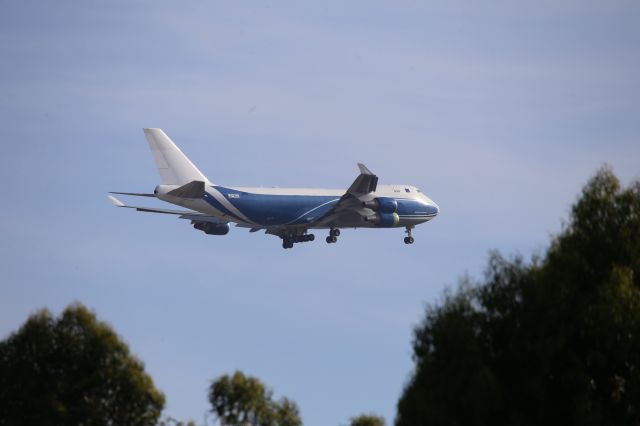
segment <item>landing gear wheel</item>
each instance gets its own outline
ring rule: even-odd
[[[309,234],[308,237],[308,241],[314,241],[315,237],[315,235],[313,234]]]
[[[337,242],[337,238],[340,234],[340,230],[336,228],[331,228],[329,234],[329,235],[326,239],[327,243],[333,243]]]
[[[288,249],[293,247],[294,242],[293,240],[288,238],[284,238],[283,241],[282,246],[284,249]]]
[[[407,226],[406,229],[407,236],[404,239],[404,243],[407,244],[412,244],[414,243],[414,239],[412,236],[412,232],[413,226]]]

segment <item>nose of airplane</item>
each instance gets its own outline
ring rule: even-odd
[[[433,214],[438,215],[440,211],[440,209],[438,205],[434,202],[432,202],[430,206],[430,207],[432,210]]]

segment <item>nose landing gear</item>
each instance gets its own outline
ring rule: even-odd
[[[412,236],[412,231],[413,227],[408,227],[410,226],[406,227],[406,233],[408,234],[404,239],[404,243],[407,244],[412,244],[414,243],[414,239]]]

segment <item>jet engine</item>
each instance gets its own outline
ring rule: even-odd
[[[398,225],[399,221],[399,217],[397,213],[393,212],[394,213],[378,213],[369,216],[365,216],[364,219],[367,222],[371,222],[377,226],[384,227],[393,227]]]
[[[398,204],[396,200],[392,198],[381,197],[379,198],[374,198],[373,200],[367,201],[362,202],[362,206],[370,209],[382,214],[391,214],[397,212]]]
[[[193,227],[198,230],[202,231],[209,235],[226,235],[229,231],[229,225],[225,223],[226,224],[218,224],[210,222],[200,221],[193,221]]]

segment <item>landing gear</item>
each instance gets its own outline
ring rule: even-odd
[[[297,243],[314,241],[315,237],[314,234],[304,234],[302,235],[285,235],[280,237],[283,239],[282,247],[285,249],[293,248],[294,243]]]
[[[328,243],[335,243],[337,242],[337,238],[340,234],[340,230],[336,228],[332,228],[330,231],[329,236],[327,236],[326,241]]]
[[[294,236],[293,238],[293,242],[296,243],[313,241],[315,238],[316,237],[312,234],[308,234],[310,235],[304,235]]]
[[[408,234],[404,239],[404,243],[407,244],[412,244],[414,243],[414,239],[412,236],[412,231],[413,227],[407,227],[406,229],[406,233]]]
[[[283,238],[282,248],[287,249],[293,248],[294,242],[295,241],[291,238]]]

